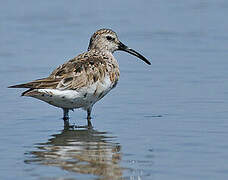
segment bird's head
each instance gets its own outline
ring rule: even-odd
[[[151,63],[143,56],[134,50],[123,44],[118,38],[117,34],[113,31],[110,29],[100,29],[93,34],[90,40],[88,50],[95,49],[99,50],[100,51],[108,51],[112,53],[115,51],[119,50],[127,52],[139,58],[145,62],[150,65]]]

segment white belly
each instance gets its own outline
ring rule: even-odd
[[[31,96],[36,98],[58,107],[70,109],[81,108],[86,109],[93,106],[93,104],[99,100],[107,94],[114,86],[115,85],[111,82],[109,77],[108,77],[102,82],[98,81],[95,83],[87,87],[83,87],[77,90],[69,90],[49,89],[33,89],[35,90],[32,90],[37,92],[37,94]]]

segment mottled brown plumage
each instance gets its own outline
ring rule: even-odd
[[[119,68],[117,63],[110,63],[114,61],[104,54],[98,52],[94,50],[92,50],[79,55],[60,66],[52,72],[50,76],[46,78],[40,79],[24,84],[17,85],[13,86],[10,86],[10,88],[22,88],[41,89],[45,88],[46,89],[60,89],[62,90],[67,89],[72,90],[76,90],[82,87],[91,85],[92,84],[99,80],[103,82],[105,75],[110,75],[110,80],[114,83],[118,81],[120,73]]]
[[[22,93],[23,96],[29,96],[37,98],[55,106],[63,108],[64,112],[64,119],[68,121],[68,113],[69,109],[80,108],[87,110],[88,114],[87,118],[88,120],[88,125],[91,125],[90,120],[90,115],[93,105],[104,96],[113,88],[115,87],[118,81],[120,73],[118,64],[112,53],[117,50],[123,50],[140,58],[148,64],[151,64],[146,58],[132,49],[129,48],[120,42],[115,32],[109,29],[101,29],[94,33],[91,38],[87,52],[81,54],[61,65],[52,72],[49,77],[33,81],[28,83],[11,86],[9,88],[28,88],[30,89]]]

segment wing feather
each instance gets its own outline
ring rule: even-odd
[[[111,77],[111,81],[118,80],[119,76],[119,72],[118,65],[115,66],[104,59],[108,59],[110,57],[104,57],[104,55],[94,54],[90,55],[88,51],[70,60],[57,68],[53,71],[49,77],[41,79],[36,80],[28,83],[11,86],[8,88],[19,88],[42,89],[62,89],[60,90],[68,89],[75,90],[80,88],[86,86],[90,85],[99,80],[103,81],[106,75],[109,75]],[[113,74],[108,74],[109,72]],[[112,76],[116,76],[115,78]]]

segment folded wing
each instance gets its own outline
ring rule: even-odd
[[[96,56],[89,56],[86,52],[65,63],[53,71],[49,77],[22,84],[11,86],[8,88],[31,88],[22,94],[23,95],[31,90],[36,89],[58,89],[63,90],[67,89],[72,90],[76,90],[82,87],[88,86],[94,83],[99,80],[101,81],[104,80],[105,76],[108,75],[115,80],[119,76],[119,72],[118,68],[106,62],[105,58],[98,55]],[[111,67],[111,72],[110,70]]]

